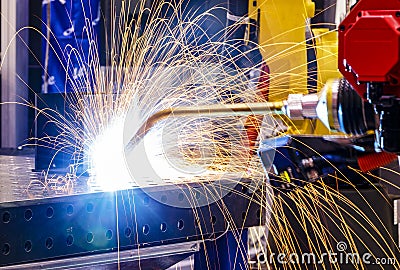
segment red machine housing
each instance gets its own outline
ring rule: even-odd
[[[339,69],[344,76],[361,97],[366,98],[367,88],[367,82],[373,82],[383,83],[383,95],[394,95],[400,98],[400,0],[387,0],[383,1],[375,0],[360,0],[352,9],[347,16],[339,26],[339,40],[338,65]]]
[[[376,141],[380,149],[400,155],[400,39],[400,0],[360,0],[351,10],[347,16],[339,26],[338,67],[344,77],[360,96],[374,106],[375,118],[379,119],[379,126],[375,127]],[[353,100],[344,100],[345,104],[349,105]],[[341,110],[341,103],[336,107]]]

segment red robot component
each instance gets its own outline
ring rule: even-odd
[[[351,11],[339,26],[339,46],[338,63],[339,69],[345,78],[361,97],[372,103],[379,118],[379,126],[377,130],[377,141],[382,149],[389,152],[400,153],[400,30],[400,0],[361,0],[353,7]]]
[[[384,92],[400,95],[400,86],[399,88],[400,77],[400,1],[396,0],[387,0],[383,1],[373,0],[363,0],[358,3],[344,20],[339,27],[339,69],[346,78],[358,93],[362,96],[367,92],[367,82],[379,82],[386,83]]]

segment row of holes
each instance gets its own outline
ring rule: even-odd
[[[150,226],[147,224],[146,224],[142,227],[142,231],[144,235],[148,235],[150,231]],[[181,231],[184,227],[184,222],[183,220],[179,220],[177,224],[177,228]],[[161,223],[160,228],[161,231],[164,232],[167,230],[167,226],[166,223]],[[216,216],[214,215],[212,215],[211,220],[212,225],[216,224],[217,220]],[[261,212],[259,208],[256,213],[257,217],[261,217]],[[246,218],[247,214],[246,212],[242,212],[242,218],[243,220]],[[125,233],[126,237],[130,237],[130,233],[129,236]],[[198,225],[199,224],[195,223],[195,226],[198,227]]]
[[[11,248],[10,244],[6,243],[3,245],[2,254],[5,255],[9,255]],[[53,246],[53,239],[50,237],[45,240],[45,247],[50,250]],[[27,240],[24,245],[24,248],[27,253],[32,250],[32,242],[29,240]],[[69,234],[66,239],[66,245],[70,246],[74,243],[74,238],[72,234]],[[92,232],[89,232],[86,237],[86,242],[91,244],[94,240],[94,236]],[[146,223],[142,228],[142,232],[144,235],[148,235],[150,231],[150,226]],[[129,238],[132,234],[132,230],[129,226],[124,230],[125,237]],[[105,234],[107,240],[111,240],[113,236],[113,232],[110,228]],[[167,232],[167,224],[164,222],[160,224],[160,228],[161,232]],[[184,228],[184,222],[182,219],[178,221],[177,226],[178,229],[181,230]],[[214,224],[217,222],[217,218],[213,215],[211,218],[211,223]],[[259,208],[256,213],[258,217],[262,214]],[[242,212],[242,219],[245,219],[246,215],[246,212]]]
[[[32,219],[33,213],[31,209],[27,209],[25,212],[24,216],[26,221],[28,221]],[[3,215],[3,223],[9,223],[11,219],[11,215],[10,214],[7,210]],[[49,218],[53,217],[54,211],[52,207],[48,207],[46,212],[46,216]],[[94,211],[93,210],[93,204],[88,204],[87,208],[88,212]],[[67,212],[70,216],[73,212],[73,208],[69,209],[69,207],[67,207]],[[246,212],[243,212],[242,215],[242,219],[245,219],[246,215],[247,215]],[[211,220],[213,224],[215,223],[216,217],[214,216],[212,216],[212,220]],[[257,213],[257,217],[260,217],[260,210],[258,210]],[[183,222],[181,219],[178,223],[178,225],[181,220]],[[166,226],[166,224],[164,223],[161,224],[165,224],[165,228]],[[71,206],[72,208],[72,205],[68,205]]]
[[[2,250],[2,254],[5,255],[9,255],[11,250],[11,247],[9,243],[5,243],[3,246]],[[48,237],[45,242],[45,247],[49,250],[53,248],[54,243],[53,242],[53,238],[49,237]],[[27,240],[24,245],[24,248],[25,252],[29,253],[32,249],[32,244],[31,240]],[[69,234],[66,239],[66,246],[71,246],[74,242],[74,236],[71,234]],[[88,232],[86,238],[86,242],[88,243],[92,243],[94,239],[94,236],[92,232]],[[107,240],[111,240],[113,236],[113,231],[110,229],[106,231],[105,236]],[[130,237],[132,231],[128,226],[125,230],[125,233],[126,237]]]
[[[26,221],[28,221],[32,219],[33,213],[31,209],[27,209],[25,212],[24,216]],[[3,215],[3,223],[9,223],[11,219],[11,215],[7,210]],[[46,212],[46,216],[49,218],[53,217],[54,211],[52,207],[48,207]],[[67,212],[70,216],[73,212],[73,207],[74,206],[70,205],[67,208]],[[88,213],[93,211],[93,204],[89,203],[87,206]],[[178,223],[178,229],[182,230],[183,226],[183,220],[179,220]],[[166,224],[162,222],[161,227],[161,231],[166,231]],[[212,225],[216,223],[216,217],[213,215],[211,218]],[[242,212],[242,217],[243,221],[246,218],[247,214],[246,212]],[[257,217],[260,217],[261,213],[259,208],[257,211]],[[143,228],[143,232],[148,231],[147,229]],[[149,225],[144,225],[147,226]]]
[[[50,237],[45,240],[45,245],[47,249],[51,249],[53,246],[53,239]],[[148,235],[150,231],[150,225],[146,224],[142,226],[142,231],[144,235]],[[25,242],[25,250],[26,252],[30,252],[32,247],[32,244],[30,240],[29,240]],[[68,235],[66,241],[67,246],[71,246],[72,245],[74,240],[73,235]],[[94,237],[93,233],[89,232],[87,235],[86,239],[87,243],[92,243],[94,239]],[[6,243],[3,248],[3,255],[8,255],[10,250],[10,247],[8,243]],[[113,231],[110,229],[106,231],[105,235],[108,240],[112,240]],[[132,232],[131,228],[127,227],[124,232],[125,236],[125,237],[129,238],[131,236]],[[184,222],[182,219],[177,222],[177,228],[181,231],[184,227]],[[160,224],[160,231],[162,232],[166,232],[167,230],[167,224],[164,222]],[[211,218],[211,224],[215,224],[217,220],[216,216],[213,215]]]
[[[3,223],[9,223],[11,219],[11,213],[7,211],[3,213],[2,219]],[[26,211],[25,209],[24,217],[26,221],[27,221],[31,220],[33,216],[33,212],[31,209],[27,209]],[[47,208],[46,213],[47,218],[52,218],[54,214],[54,210],[51,206]],[[71,204],[67,206],[66,211],[67,215],[72,215],[74,211],[74,207]],[[92,213],[94,209],[94,207],[93,203],[88,203],[86,207],[86,209],[88,213]],[[146,205],[148,205],[150,201],[150,197],[145,197],[142,202]],[[179,202],[184,200],[184,194],[180,193],[178,197]],[[164,203],[167,201],[167,196],[163,195],[160,200]],[[196,192],[195,197],[200,200],[200,193]],[[247,188],[243,186],[242,188],[242,192],[246,192]],[[232,192],[228,192],[228,197],[232,196]]]
[[[150,201],[150,198],[146,196],[146,197],[143,198],[143,204],[145,205],[149,205]],[[178,197],[178,201],[182,202],[183,201],[185,197],[183,193],[179,193]],[[162,203],[166,203],[167,201],[167,197],[166,195],[162,195],[161,197],[161,201]],[[199,192],[197,192],[195,193],[195,197],[198,201],[200,198],[201,197]]]
[[[150,231],[150,226],[148,224],[144,224],[142,228],[142,232],[144,235],[148,235]],[[162,232],[166,232],[167,230],[167,224],[164,222],[160,224],[160,231]],[[182,219],[178,221],[177,226],[178,229],[181,230],[184,228],[184,222]],[[130,236],[130,233],[129,236],[127,234],[125,230],[125,236],[128,237]]]
[[[142,229],[143,234],[147,235],[150,231],[150,226],[147,224],[145,224]],[[184,222],[183,220],[179,220],[177,224],[177,228],[181,231],[184,227]],[[161,231],[164,232],[167,230],[167,226],[166,223],[161,223],[160,228]],[[216,224],[217,220],[217,217],[214,215],[212,215],[210,220],[213,225]],[[242,218],[245,219],[246,215],[246,214],[244,211],[242,214]],[[257,211],[257,216],[260,216],[260,210]],[[198,227],[198,223],[195,223],[195,226]],[[125,235],[128,237],[126,234]]]
[[[33,211],[30,209],[26,209],[24,213],[24,217],[26,221],[30,221],[32,219],[33,215]],[[5,211],[2,216],[2,222],[5,223],[9,223],[11,220],[11,216],[10,212],[6,211]],[[53,207],[49,206],[46,210],[46,217],[48,218],[52,218],[54,214],[54,210]],[[72,206],[71,204],[67,206],[66,211],[67,215],[71,216],[73,214],[74,210],[73,204]],[[94,209],[94,207],[93,203],[89,203],[86,205],[86,209],[88,213],[92,213]]]
[[[10,244],[4,243],[2,250],[2,255],[9,255],[11,250]],[[75,237],[71,234],[69,234],[66,239],[66,246],[72,246]],[[32,249],[32,242],[29,240],[27,240],[24,245],[25,252],[29,253]],[[53,239],[50,237],[48,237],[45,242],[45,247],[50,250],[53,246]],[[86,242],[91,244],[94,240],[94,234],[90,231],[86,236]],[[150,225],[146,224],[142,227],[142,231],[144,235],[148,235],[150,231]],[[131,237],[132,233],[132,228],[128,227],[123,231],[126,238]],[[107,240],[111,240],[113,236],[113,231],[110,229],[106,231],[105,236]],[[177,224],[177,228],[181,231],[184,227],[184,220],[179,220]],[[163,222],[160,226],[160,230],[163,232],[167,232],[167,224]]]
[[[194,191],[194,195],[197,200],[198,200],[202,197],[201,196],[200,192],[196,191]],[[143,202],[144,205],[149,205],[150,199],[149,197],[144,197]],[[179,201],[183,201],[185,197],[183,193],[179,193],[178,198]],[[161,202],[166,203],[167,201],[167,197],[166,195],[162,195],[161,198]],[[243,186],[242,185],[241,192],[243,193],[247,193],[248,189],[247,187]],[[229,197],[232,196],[232,192],[230,192],[226,195]]]

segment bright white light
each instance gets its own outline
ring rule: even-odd
[[[89,152],[91,181],[96,186],[103,190],[108,190],[108,191],[128,188],[134,185],[125,161],[123,147],[123,137],[124,119],[122,117],[117,119],[106,128],[102,133],[98,135],[93,143],[89,148]]]
[[[179,148],[179,129],[172,130],[175,132],[164,132],[163,126],[154,127],[146,136],[131,152],[124,152],[124,141],[134,133],[130,130],[133,125],[124,123],[125,117],[116,118],[112,123],[111,123],[100,133],[89,147],[88,152],[90,171],[90,180],[89,184],[94,190],[110,191],[126,189],[134,187],[145,187],[151,185],[163,185],[182,180],[189,181],[198,177],[206,177],[211,173],[215,179],[219,178],[217,175],[223,176],[224,172],[217,172],[209,169],[212,164],[212,159],[205,157],[208,162],[197,164],[187,163],[179,153],[176,156],[167,154]],[[131,115],[129,123],[135,123],[136,118]]]

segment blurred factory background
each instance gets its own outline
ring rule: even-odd
[[[14,101],[35,104],[35,94],[42,92],[45,47],[45,43],[40,31],[46,36],[45,22],[46,16],[42,14],[47,1],[26,0],[28,1],[2,1],[1,11],[3,15],[1,25],[3,61],[2,70],[2,87],[1,98],[2,102],[10,102]],[[35,131],[35,109],[11,104],[1,108],[1,148],[16,148],[26,143],[28,138],[34,137]],[[119,10],[121,6],[121,1],[102,0],[100,1],[93,1],[92,5],[100,5],[101,14],[93,12],[97,17],[92,19],[99,19],[98,28],[99,34],[99,49],[101,65],[106,66],[106,47],[111,49],[111,38],[106,46],[105,33],[110,33],[111,29],[110,19],[112,11],[111,4],[115,5],[114,9]],[[218,20],[210,16],[203,22],[208,34],[218,39],[224,33],[220,31],[225,27],[226,17],[221,9],[212,11]],[[226,8],[226,1],[215,0],[211,1],[201,1],[191,0],[185,5],[189,13],[193,16],[217,6]],[[133,17],[137,16],[134,12],[138,1],[131,1],[129,14]],[[53,9],[53,23],[62,25],[69,22],[56,21],[57,17],[57,10]],[[150,8],[154,1],[148,0],[145,5]],[[66,1],[48,1],[49,2],[57,2],[61,5]],[[16,37],[16,29],[20,29]],[[198,11],[193,12],[194,8]],[[61,90],[52,90],[56,92]]]

